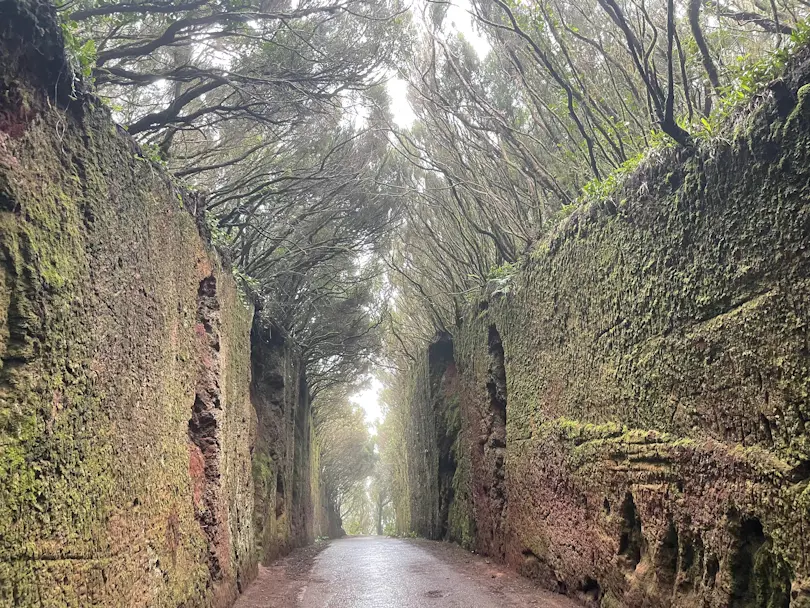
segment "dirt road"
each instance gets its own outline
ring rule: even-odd
[[[262,568],[258,578],[236,604],[236,608],[501,608],[505,607],[574,608],[579,605],[564,597],[541,589],[531,582],[501,567],[492,564],[453,545],[428,541],[394,539],[378,537],[361,537],[332,541],[326,549],[319,553],[311,549],[296,553],[270,568]]]

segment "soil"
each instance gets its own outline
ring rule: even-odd
[[[314,544],[300,549],[295,550],[286,557],[278,559],[268,566],[260,565],[257,577],[248,587],[246,591],[236,601],[233,608],[291,608],[299,606],[299,597],[308,583],[308,578],[316,557],[319,553],[328,547],[329,541],[319,541]]]

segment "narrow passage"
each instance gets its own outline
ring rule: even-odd
[[[579,605],[564,597],[542,589],[530,581],[450,544],[416,540],[403,540],[379,537],[357,537],[334,541],[315,558],[311,567],[302,568],[301,561],[294,557],[287,564],[262,569],[258,578],[236,604],[236,608],[496,608],[510,607],[573,608]],[[285,581],[280,587],[278,577],[282,568],[286,570]]]

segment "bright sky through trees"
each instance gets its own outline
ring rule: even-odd
[[[376,431],[376,426],[383,417],[380,401],[380,394],[384,385],[376,378],[373,378],[369,383],[368,387],[352,396],[351,400],[358,405],[364,410],[366,423],[372,432]]]
[[[471,44],[480,58],[486,57],[492,47],[476,26],[474,16],[471,12],[471,6],[467,0],[455,0],[448,9],[447,18],[447,30],[448,36],[460,35]],[[411,127],[416,117],[408,99],[407,81],[398,77],[392,77],[387,84],[388,93],[391,99],[391,112],[397,127],[406,129]],[[382,419],[382,412],[379,400],[382,385],[375,377],[370,383],[368,387],[354,395],[352,400],[365,410],[367,424],[373,429],[377,421]]]
[[[448,9],[446,30],[449,36],[460,35],[471,44],[480,58],[485,57],[492,47],[476,26],[474,16],[471,12],[471,6],[467,0],[455,0]],[[407,129],[411,127],[416,117],[407,97],[407,82],[401,77],[392,77],[388,82],[387,87],[391,102],[391,110],[396,127]]]

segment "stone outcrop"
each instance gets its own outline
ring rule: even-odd
[[[452,338],[443,334],[425,353],[424,364],[414,371],[405,401],[410,409],[408,413],[411,423],[407,426],[405,441],[408,456],[406,460],[407,478],[420,482],[408,484],[409,506],[406,522],[400,521],[400,533],[411,531],[427,538],[461,540],[463,535],[451,521],[455,513],[451,515],[456,489],[453,484],[454,473],[457,467],[458,433],[457,372],[455,365]],[[398,513],[400,520],[404,514]]]
[[[200,196],[181,189],[111,120],[110,113],[73,79],[52,7],[37,0],[1,0],[0,5],[0,317],[0,606],[227,606],[256,572],[258,563],[312,539],[313,494],[311,420],[305,380],[294,352],[261,324],[206,237]]]
[[[510,281],[491,291],[453,332],[451,349],[458,376],[450,396],[431,379],[447,372],[425,352],[423,368],[413,370],[408,459],[425,463],[410,471],[411,487],[435,488],[411,492],[410,528],[429,536],[454,538],[479,551],[503,559],[553,589],[604,607],[810,607],[810,566],[807,561],[810,465],[807,429],[810,404],[810,51],[798,51],[780,82],[780,101],[767,89],[729,122],[727,132],[690,150],[660,149],[612,191],[580,208],[536,248]],[[446,434],[454,444],[453,503],[447,509],[438,497],[449,473],[440,463]],[[456,401],[461,424],[446,423],[435,402]]]
[[[311,405],[304,371],[296,355],[276,332],[264,328],[258,322],[253,327],[252,358],[253,381],[251,393],[258,420],[257,440],[253,455],[254,478],[256,482],[256,495],[254,516],[258,552],[261,560],[265,563],[313,540],[315,533],[316,500],[319,495],[317,466],[312,467],[313,439]]]

